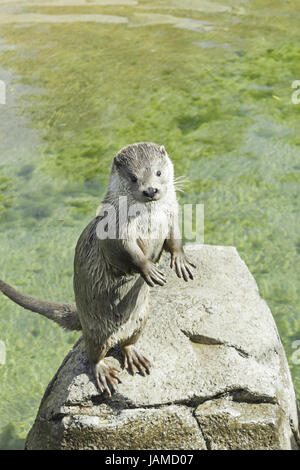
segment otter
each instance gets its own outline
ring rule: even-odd
[[[87,354],[90,361],[98,388],[101,393],[107,392],[109,396],[117,390],[117,385],[122,382],[119,376],[120,371],[108,365],[105,361],[105,357],[110,348],[117,344],[121,350],[125,366],[133,376],[138,373],[144,376],[150,373],[151,362],[136,349],[136,343],[144,328],[149,314],[149,287],[162,286],[166,283],[165,275],[156,265],[165,249],[171,256],[170,267],[175,270],[178,277],[186,281],[194,279],[193,270],[196,266],[186,257],[183,247],[178,224],[178,206],[174,181],[174,168],[164,146],[146,142],[132,144],[120,150],[114,157],[107,192],[97,215],[84,230],[77,243],[74,260],[74,289],[76,305],[43,301],[24,295],[0,280],[0,290],[13,301],[25,308],[41,314],[54,321],[64,328],[72,330],[82,330]]]

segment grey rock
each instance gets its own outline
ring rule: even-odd
[[[299,445],[299,425],[296,399],[286,358],[273,317],[265,301],[260,297],[256,282],[234,248],[202,245],[186,246],[187,255],[198,265],[194,282],[185,283],[169,270],[169,257],[162,258],[161,266],[167,275],[167,286],[151,289],[151,316],[138,344],[139,350],[154,363],[150,377],[132,376],[122,369],[118,393],[111,398],[99,395],[87,360],[82,339],[73,347],[47,388],[34,424],[26,441],[26,449],[296,449]],[[107,361],[123,369],[119,349],[109,351]]]
[[[223,398],[208,401],[197,407],[195,415],[206,441],[207,448],[211,450],[217,450],[222,449],[231,450],[248,449],[246,450],[281,449],[285,449],[289,447],[284,424],[284,411],[271,404],[265,403],[251,404],[235,402],[227,398]]]

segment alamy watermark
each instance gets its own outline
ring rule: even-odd
[[[0,365],[4,365],[6,362],[6,347],[4,342],[0,340]]]
[[[167,238],[166,229],[171,229],[172,238],[179,239],[183,237],[190,242],[204,243],[204,204],[186,204],[179,206],[178,211],[164,211],[162,205],[157,210],[157,205],[147,204],[140,202],[131,203],[126,196],[120,196],[117,203],[104,203],[97,213],[99,220],[96,230],[98,238],[102,240],[107,239],[154,239]]]
[[[297,90],[292,93],[292,97],[291,99],[292,103],[296,105],[300,103],[300,96],[299,98],[300,92],[300,80],[294,80],[292,83],[291,87]]]
[[[6,85],[4,81],[2,80],[0,80],[0,105],[5,105],[6,103]]]
[[[294,340],[292,344],[292,349],[295,349],[291,357],[291,362],[295,365],[300,365],[300,340]]]

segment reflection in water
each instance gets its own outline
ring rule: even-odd
[[[0,4],[8,4],[30,6],[38,7],[53,6],[57,7],[58,6],[116,6],[126,5],[129,6],[136,6],[138,3],[138,1],[132,0],[57,0],[43,1],[35,0],[31,1],[23,0],[0,0]]]
[[[272,309],[289,358],[296,387],[300,395],[300,384],[296,365],[291,362],[293,341],[299,340],[299,283],[300,273],[299,198],[300,168],[299,107],[291,104],[292,82],[300,77],[297,15],[292,10],[295,4],[263,0],[242,3],[234,0],[227,2],[160,0],[86,2],[66,1],[40,2],[0,1],[1,57],[0,80],[6,81],[7,105],[0,105],[0,276],[30,294],[51,300],[72,301],[73,252],[78,235],[95,213],[105,189],[112,157],[123,146],[136,141],[155,141],[165,145],[175,164],[176,175],[186,175],[189,179],[185,194],[179,196],[181,203],[205,203],[205,242],[218,245],[236,245],[257,280],[262,294]],[[0,301],[0,340],[6,340],[7,363],[0,367],[0,405],[1,427],[0,446],[18,447],[31,425],[44,390],[77,335],[64,332],[46,320],[19,309],[1,296]]]
[[[17,24],[19,23],[24,24],[28,23],[32,24],[39,23],[52,23],[56,24],[63,23],[75,23],[82,22],[86,23],[90,22],[95,23],[105,23],[109,24],[120,23],[126,23],[127,19],[123,17],[109,15],[85,14],[78,15],[74,14],[62,15],[53,15],[31,14],[21,14],[15,15],[4,14],[0,16],[0,24]]]

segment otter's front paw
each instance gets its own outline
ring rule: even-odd
[[[118,375],[120,371],[112,367],[107,365],[103,359],[94,365],[93,369],[96,381],[99,389],[102,394],[105,390],[110,397],[113,393],[117,391],[117,387],[118,383],[122,383],[122,382]]]
[[[190,262],[183,251],[181,252],[176,252],[172,253],[171,258],[171,263],[170,265],[171,269],[175,269],[175,271],[178,277],[183,279],[187,282],[189,277],[192,281],[194,278],[191,268],[197,268],[194,264]]]
[[[149,286],[153,288],[156,284],[157,285],[163,286],[166,282],[165,275],[159,270],[155,264],[148,260],[147,261],[144,265],[141,270],[141,274],[144,279]]]

